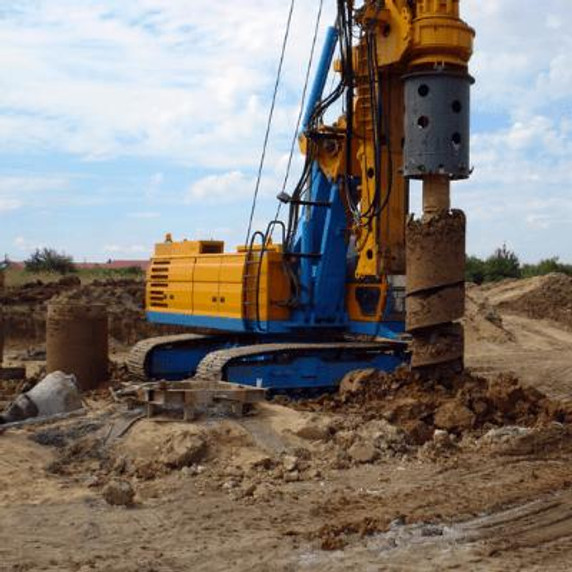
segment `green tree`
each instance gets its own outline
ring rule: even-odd
[[[37,249],[25,262],[25,269],[29,272],[49,272],[62,274],[75,273],[77,270],[72,257],[62,253],[58,253],[55,249],[47,248]]]
[[[507,248],[506,243],[503,246],[497,249],[494,254],[487,258],[485,262],[485,281],[498,281],[507,278],[521,278],[521,270],[519,258],[515,253]]]
[[[483,283],[485,279],[485,262],[481,259],[475,256],[466,256],[465,277],[466,281],[474,283],[478,285]]]
[[[543,276],[550,273],[563,273],[568,275],[572,275],[572,265],[568,264],[564,264],[560,262],[558,257],[551,257],[553,258],[543,259],[537,264],[525,264],[522,268],[522,276],[524,277]]]

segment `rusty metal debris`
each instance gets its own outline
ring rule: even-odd
[[[170,382],[163,381],[146,383],[133,386],[117,393],[118,396],[128,396],[132,404],[145,406],[148,418],[163,413],[171,413],[182,414],[184,420],[189,421],[194,419],[201,413],[217,407],[224,407],[227,413],[237,416],[242,416],[251,405],[264,401],[266,392],[264,389],[220,381],[192,379],[184,381]]]

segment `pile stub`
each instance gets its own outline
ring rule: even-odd
[[[77,379],[79,388],[84,391],[94,389],[109,379],[108,358],[108,318],[106,305],[100,304],[94,304],[60,300],[48,304],[46,349],[47,355],[47,369],[48,373],[59,371],[75,375]]]

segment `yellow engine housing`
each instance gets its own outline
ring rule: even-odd
[[[173,242],[168,240],[155,246],[155,252],[147,274],[146,307],[148,311],[186,315],[242,320],[258,318],[262,321],[281,321],[289,319],[290,311],[285,305],[290,296],[289,282],[284,269],[281,248],[275,244],[266,247],[260,264],[260,249],[251,251],[248,266],[246,262],[247,249],[243,247],[235,253],[224,253],[224,241],[189,241]],[[253,315],[257,306],[257,316]]]

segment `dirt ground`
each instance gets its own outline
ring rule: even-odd
[[[565,309],[572,303],[572,288],[559,276],[544,278],[469,289],[466,319],[468,375],[464,384],[433,384],[426,389],[403,374],[383,379],[366,372],[349,380],[339,397],[297,403],[279,401],[262,405],[244,418],[217,416],[186,424],[175,420],[146,419],[111,400],[107,391],[87,396],[88,415],[56,423],[0,433],[0,571],[89,571],[270,570],[505,571],[569,571],[572,560],[572,449],[570,418],[572,403],[572,334]],[[8,350],[11,362],[42,368],[41,334],[26,345],[24,336],[14,336]],[[117,483],[128,483],[136,495],[132,506],[114,506],[105,501],[106,490]],[[128,340],[118,335],[116,358],[119,362]],[[126,326],[130,338],[145,334],[137,325]],[[530,313],[537,307],[545,307],[546,321]],[[11,303],[9,311],[17,314],[23,304]]]

